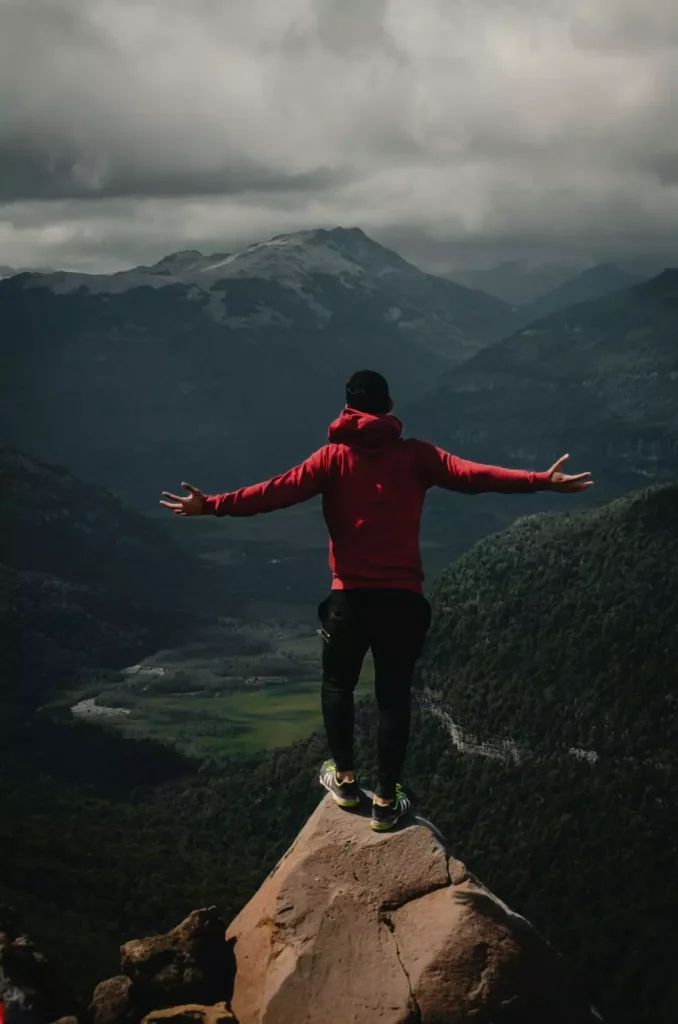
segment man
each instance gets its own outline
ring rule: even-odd
[[[341,808],[359,805],[360,790],[353,763],[354,692],[366,651],[371,648],[375,669],[375,691],[378,707],[378,781],[372,807],[371,827],[381,832],[392,828],[412,807],[400,781],[409,736],[412,674],[430,624],[431,608],[421,589],[423,577],[419,547],[420,518],[426,491],[433,486],[468,493],[488,492],[581,491],[592,485],[588,471],[572,476],[559,472],[567,454],[542,473],[469,462],[421,440],[401,438],[402,424],[391,412],[393,405],[386,380],[373,370],[355,372],[346,386],[346,406],[329,428],[328,442],[300,464],[270,480],[221,494],[207,495],[184,481],[187,498],[164,491],[162,505],[179,515],[247,516],[280,509],[322,494],[323,512],[330,536],[329,561],[332,574],[331,593],[318,607],[323,643],[321,705],[331,757],[321,765],[320,781]]]

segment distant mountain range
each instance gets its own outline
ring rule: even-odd
[[[588,266],[577,266],[574,262],[569,264],[540,262],[532,263],[524,259],[506,260],[494,266],[483,269],[455,268],[442,275],[469,288],[478,288],[502,299],[512,305],[519,305],[526,308],[552,293],[556,294],[565,286],[564,298],[566,302],[578,301],[598,297],[608,290],[610,267],[616,271],[620,285],[636,283],[657,275],[666,266],[676,262],[678,258],[678,252],[675,259],[641,256],[631,259],[625,257]],[[589,288],[588,293],[566,294],[571,281],[575,293],[580,278],[584,289]],[[598,283],[602,290],[594,290]],[[617,281],[610,277],[614,287]]]
[[[424,273],[355,228],[282,235],[234,254],[176,253],[155,265],[109,275],[22,274],[0,282],[0,316],[5,326],[0,343],[4,369],[0,401],[6,439],[37,457],[63,462],[79,475],[120,491],[134,506],[148,508],[162,488],[187,476],[209,489],[225,489],[278,469],[325,442],[327,423],[341,409],[347,375],[364,365],[382,367],[392,380],[395,393],[413,398],[426,392],[442,373],[510,331],[518,322],[509,306],[497,299]]]
[[[612,264],[601,264],[585,270],[535,299],[535,300],[522,306],[520,312],[527,323],[548,315],[566,307],[580,302],[601,298],[611,292],[639,283],[643,279],[629,273]]]
[[[506,260],[492,267],[481,269],[452,268],[444,276],[469,288],[477,288],[499,297],[511,305],[527,304],[537,299],[543,294],[556,288],[578,273],[578,269],[574,264],[546,263],[531,265],[526,260]]]
[[[405,410],[410,431],[435,437],[439,444],[479,461],[547,468],[560,453],[571,452],[569,471],[592,470],[596,483],[587,499],[598,502],[648,483],[668,479],[678,474],[678,269],[668,269],[649,281],[623,288],[598,299],[569,306],[535,322],[475,356],[442,377],[436,390]]]
[[[0,280],[9,277],[22,273],[44,273],[48,274],[56,272],[51,267],[25,267],[17,268],[7,265],[0,265]]]
[[[0,410],[6,440],[34,457],[62,463],[79,476],[104,486],[138,509],[158,514],[158,493],[187,479],[208,491],[231,489],[285,469],[325,442],[327,423],[343,406],[345,377],[356,368],[369,365],[387,373],[407,433],[424,436],[469,459],[543,469],[565,450],[572,453],[571,470],[592,469],[597,484],[578,504],[594,504],[675,473],[678,466],[677,270],[668,269],[648,281],[628,286],[625,271],[605,265],[582,273],[534,304],[542,310],[574,298],[578,301],[524,324],[527,309],[424,273],[354,228],[285,234],[235,253],[176,252],[155,264],[109,275],[22,274],[0,282],[1,356]],[[485,496],[469,502],[437,496],[425,521],[425,536],[440,543],[427,557],[433,568],[521,512],[561,506],[561,496]]]

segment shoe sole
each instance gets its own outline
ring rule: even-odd
[[[376,831],[382,832],[391,830],[400,822],[409,817],[412,813],[412,808],[408,807],[404,813],[398,815],[392,820],[381,821],[378,819],[373,817],[370,822],[371,828]]]
[[[343,800],[332,793],[333,799],[337,805],[343,808],[354,808],[360,805],[360,800]]]
[[[372,829],[379,832],[391,831],[397,822],[398,821],[390,822],[380,822],[373,818],[370,823]]]

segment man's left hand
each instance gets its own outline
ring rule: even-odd
[[[548,489],[563,492],[571,492],[582,491],[594,485],[592,480],[587,478],[591,478],[591,472],[585,472],[574,475],[568,475],[560,472],[560,468],[569,457],[569,453],[561,456],[552,466],[548,471],[550,479],[550,485]]]

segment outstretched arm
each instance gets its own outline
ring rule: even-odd
[[[593,484],[589,471],[571,476],[560,472],[561,465],[569,458],[569,454],[562,455],[547,471],[531,471],[484,464],[462,459],[433,445],[421,442],[420,456],[425,479],[428,486],[436,485],[448,489],[471,493],[493,492],[514,493],[528,493],[540,490],[550,490],[569,492],[587,489]]]
[[[159,502],[176,514],[183,515],[211,514],[218,516],[249,516],[284,508],[309,499],[321,493],[327,478],[328,465],[326,449],[322,447],[298,465],[266,481],[243,487],[238,490],[211,495],[206,494],[186,482],[181,485],[189,491],[189,497],[182,497],[163,490],[162,495],[171,500]]]

